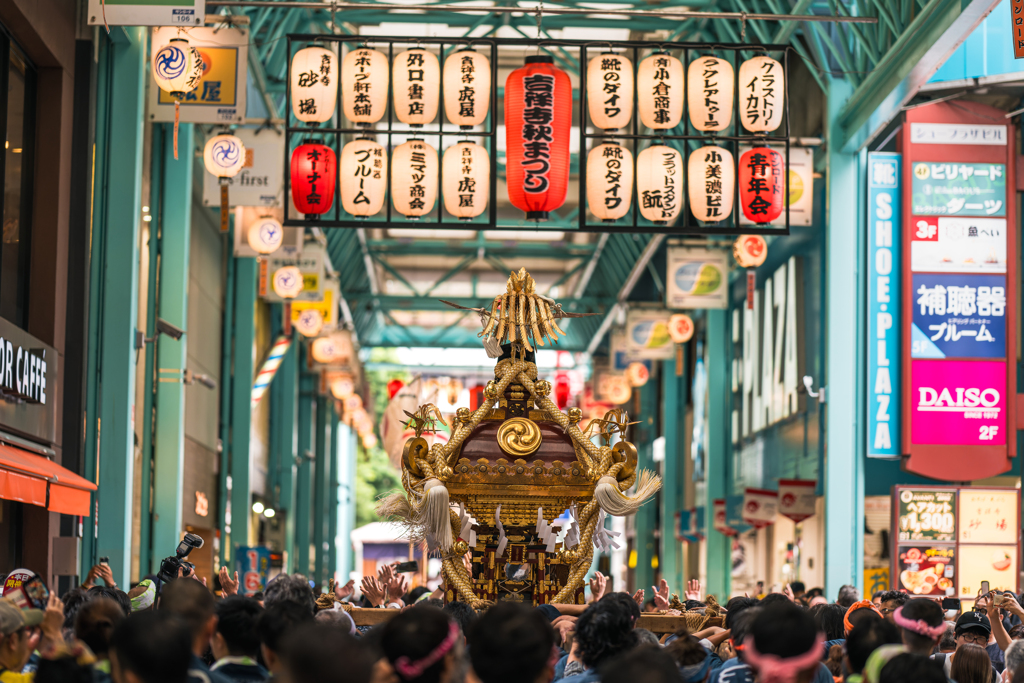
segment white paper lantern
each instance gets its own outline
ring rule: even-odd
[[[302,273],[298,267],[294,266],[287,266],[279,268],[275,271],[272,277],[272,287],[275,293],[280,297],[284,299],[292,299],[299,295],[302,291],[304,286]]]
[[[310,352],[315,362],[323,364],[330,364],[334,359],[338,352],[338,348],[334,341],[333,337],[321,337],[314,340],[310,347]]]
[[[246,151],[241,139],[236,136],[228,134],[221,134],[208,139],[204,149],[204,163],[206,171],[219,178],[230,178],[235,176],[245,164],[246,158]]]
[[[400,122],[416,127],[433,122],[436,116],[440,97],[440,67],[437,57],[425,49],[417,48],[396,54],[393,65],[393,84],[395,115]]]
[[[445,113],[448,120],[453,124],[466,129],[482,124],[488,114],[491,95],[491,67],[489,59],[483,54],[467,49],[452,53],[445,60],[443,77]]]
[[[632,387],[642,387],[648,382],[650,373],[646,365],[643,362],[635,361],[628,365],[625,373],[627,380]]]
[[[587,101],[590,117],[595,127],[606,130],[614,130],[626,127],[632,116],[634,84],[633,65],[629,59],[617,53],[607,52],[591,58],[587,68]]]
[[[690,63],[687,73],[687,98],[690,121],[694,128],[700,131],[723,131],[730,125],[733,106],[735,73],[732,64],[727,60],[713,56],[703,56]]]
[[[660,130],[673,128],[681,121],[685,96],[684,87],[684,70],[681,61],[666,52],[657,52],[650,55],[640,62],[637,74],[637,97],[640,120],[648,128]]]
[[[340,176],[340,191],[343,210],[354,216],[365,217],[376,215],[383,207],[387,188],[387,156],[384,147],[372,139],[357,139],[346,144],[342,150],[339,168]]]
[[[259,218],[249,226],[247,233],[247,242],[254,251],[261,254],[271,254],[279,248],[283,241],[283,228],[280,222],[268,216]]]
[[[740,117],[743,127],[750,132],[770,132],[776,130],[781,124],[784,111],[785,77],[782,65],[777,61],[766,56],[758,56],[741,63],[739,70],[739,79]]]
[[[671,224],[679,215],[683,205],[683,161],[680,152],[673,148],[663,145],[653,145],[641,151],[638,155],[636,173],[637,194],[640,212],[643,217],[659,225]]]
[[[734,199],[736,178],[734,157],[730,151],[716,146],[705,146],[690,153],[688,164],[688,194],[691,212],[697,220],[708,222],[718,222],[730,217]]]
[[[392,154],[392,169],[391,194],[394,207],[397,212],[409,218],[417,218],[429,213],[434,207],[437,198],[438,178],[438,163],[437,154],[433,147],[421,140],[410,140],[396,147]]]
[[[324,321],[323,317],[320,311],[313,309],[305,309],[300,312],[293,324],[296,330],[305,337],[313,337],[317,335],[323,327]]]
[[[616,143],[603,143],[592,148],[587,157],[587,203],[590,210],[598,219],[607,222],[612,222],[625,216],[630,210],[633,187],[634,170],[633,157],[629,149]]]
[[[338,84],[337,79],[337,54],[323,47],[311,46],[300,50],[293,56],[290,68],[290,79],[292,111],[297,120],[308,123],[322,123],[330,120],[334,114],[337,101]]]
[[[369,433],[361,438],[361,442],[365,450],[369,450],[374,448],[378,443],[378,439],[375,434]]]
[[[490,188],[489,175],[489,155],[485,148],[475,143],[464,141],[445,149],[442,162],[443,190],[442,194],[445,208],[450,214],[462,220],[468,220],[482,214],[488,205]]]
[[[336,375],[330,385],[330,390],[333,396],[338,400],[345,401],[354,395],[354,382],[351,376],[345,375]]]
[[[381,52],[365,48],[350,51],[343,60],[341,72],[342,94],[342,106],[344,114],[350,121],[359,125],[367,126],[380,120],[386,112],[389,80],[388,58]]]
[[[735,241],[733,247],[733,254],[739,266],[743,268],[754,268],[758,267],[764,263],[767,256],[768,246],[766,240],[760,235],[740,235]]]
[[[154,79],[160,89],[170,94],[176,100],[184,99],[186,93],[195,90],[201,81],[203,73],[203,63],[198,50],[190,46],[188,39],[178,37],[172,39],[153,54],[152,71]]]

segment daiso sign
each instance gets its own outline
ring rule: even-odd
[[[978,361],[914,360],[912,364],[912,439],[915,444],[959,445],[1005,445],[1005,406],[1006,368],[1004,362]]]

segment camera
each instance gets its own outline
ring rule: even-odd
[[[165,583],[180,577],[179,573],[184,577],[194,573],[195,565],[185,560],[194,549],[203,547],[204,540],[196,534],[187,533],[177,547],[174,556],[165,558],[161,562],[158,578]]]

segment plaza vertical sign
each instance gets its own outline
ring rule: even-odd
[[[1008,472],[1016,452],[1015,310],[1016,235],[1006,222],[1016,216],[1013,128],[991,123],[1002,120],[1002,112],[986,105],[960,102],[931,104],[908,111],[901,138],[902,163],[902,261],[901,378],[903,396],[900,444],[906,471],[946,481],[973,480]]]

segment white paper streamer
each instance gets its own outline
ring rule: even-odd
[[[619,544],[613,540],[616,537],[620,536],[620,532],[612,531],[604,527],[604,522],[606,515],[605,511],[601,509],[597,522],[594,537],[594,544],[599,550],[614,549],[620,548]]]
[[[495,514],[495,522],[499,532],[498,545],[496,551],[496,558],[501,558],[503,555],[507,544],[507,540],[504,528],[500,519],[501,504],[499,504],[496,509]]]

